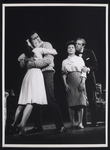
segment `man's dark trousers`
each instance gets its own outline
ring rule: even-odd
[[[56,72],[52,71],[44,71],[43,74],[46,91],[48,104],[48,105],[52,114],[53,118],[53,120],[57,129],[58,130],[62,129],[60,128],[64,126],[62,119],[62,115],[61,114],[60,109],[56,100],[54,97],[54,73]],[[36,113],[36,116],[34,117],[35,127],[38,127],[36,128],[40,129],[42,128],[41,109],[39,105],[36,105],[36,110],[37,112],[35,113],[34,111],[34,116]]]

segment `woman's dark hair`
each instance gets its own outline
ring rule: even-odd
[[[26,44],[24,44],[23,48],[23,52],[26,56],[27,57],[29,58],[34,56],[34,52],[32,52],[32,48],[30,47]]]
[[[69,41],[66,43],[66,49],[70,44],[71,46],[71,44],[75,46],[75,41],[73,40]]]

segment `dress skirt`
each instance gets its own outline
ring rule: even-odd
[[[29,69],[25,75],[23,80],[22,83],[20,94],[18,102],[18,104],[25,105],[29,103],[34,103],[44,105],[42,104],[47,104],[47,100],[45,88],[44,83],[43,75],[40,69],[34,68],[30,69]]]
[[[78,91],[78,87],[81,81],[81,76],[80,78],[81,73],[79,72],[73,71],[75,72],[68,73],[67,78],[67,83],[69,86],[70,87],[70,91],[68,92],[67,93],[67,99],[68,107],[79,106],[86,106],[86,98],[85,91],[81,91],[81,92]]]

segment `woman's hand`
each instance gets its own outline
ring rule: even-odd
[[[65,88],[68,93],[70,90],[70,86],[69,88],[68,84],[65,84]]]
[[[82,81],[82,83],[80,83],[78,87],[78,91],[81,92],[85,90],[85,85]]]

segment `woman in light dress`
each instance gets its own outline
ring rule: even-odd
[[[82,58],[75,55],[75,42],[73,41],[69,41],[66,46],[67,46],[68,57],[64,60],[62,62],[62,67],[63,79],[66,90],[67,101],[70,117],[71,122],[71,126],[69,127],[75,127],[73,126],[80,128],[84,128],[82,123],[83,115],[83,109],[85,105],[86,107],[86,90],[85,86],[86,74],[85,72],[82,72],[82,68],[86,65],[85,64]],[[75,116],[75,113],[77,113],[78,118],[76,122]]]
[[[25,132],[24,128],[29,117],[32,111],[34,103],[42,105],[46,105],[47,104],[47,100],[45,88],[44,83],[43,75],[40,69],[36,68],[34,68],[28,69],[28,64],[27,66],[27,73],[26,73],[22,82],[21,90],[20,93],[18,103],[18,107],[15,113],[15,116],[14,121],[11,125],[12,129],[13,127],[13,132],[16,128],[16,127],[20,129],[20,135],[24,135],[25,133]],[[57,53],[55,49],[36,48],[33,49],[27,45],[25,45],[24,48],[25,53],[19,56],[18,60],[19,62],[23,60],[24,60],[28,63],[30,62],[28,61],[33,61],[35,59],[41,59],[43,54],[49,54],[56,55]],[[19,116],[22,111],[24,107],[23,115],[21,121],[19,125],[16,125]]]

